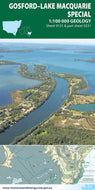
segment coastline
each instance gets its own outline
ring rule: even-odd
[[[43,75],[39,75],[37,73],[31,73],[28,71],[28,67],[25,65],[24,64],[20,64],[20,66],[19,69],[17,71],[22,77],[26,77],[26,78],[35,79],[35,80],[39,80],[43,82],[40,85],[34,86],[35,87],[28,88],[23,90],[12,91],[12,92],[10,92],[11,98],[12,98],[12,104],[11,105],[7,105],[7,106],[2,107],[2,111],[4,109],[6,110],[6,112],[11,112],[12,111],[12,109],[16,109],[18,107],[18,99],[17,102],[13,101],[16,100],[17,98],[20,99],[19,101],[21,101],[21,102],[19,102],[21,107],[21,105],[24,111],[23,115],[22,113],[20,117],[18,116],[17,118],[14,119],[14,117],[9,118],[9,123],[7,122],[7,127],[6,124],[4,122],[1,123],[3,124],[3,127],[0,126],[0,133],[5,131],[6,128],[6,129],[13,126],[13,124],[24,118],[27,115],[31,112],[39,107],[43,104],[44,104],[45,101],[48,99],[51,94],[54,90],[56,86],[56,81],[52,77],[48,77],[46,76],[45,77]],[[28,101],[28,105],[31,107],[28,109],[28,106],[27,106],[26,113],[24,109],[25,109],[24,107],[26,106],[24,105],[24,107],[22,106],[22,103],[25,100],[21,97],[21,99],[19,98],[20,96],[19,95],[21,92],[23,97],[23,93],[27,93],[28,91],[30,91],[30,94],[28,95],[30,97],[31,96],[32,97],[32,93],[35,93],[38,89],[45,88],[47,86],[48,87],[50,85],[50,88],[48,92],[45,92],[46,91],[40,90],[42,93],[44,93],[44,94],[41,94],[42,97],[42,100],[37,103],[34,102],[34,104],[32,105],[32,108],[31,105],[29,105],[29,103],[31,103],[31,101],[30,102]],[[7,65],[7,64],[9,65],[12,64],[13,65],[14,64],[14,65],[19,65],[19,63],[11,62],[9,60],[8,63],[7,63],[7,61],[5,61],[5,65]],[[0,65],[4,65],[4,61],[0,61]],[[36,94],[35,99],[37,97],[37,94]],[[39,98],[39,95],[38,95],[38,98]],[[19,96],[16,98],[16,96]],[[25,97],[26,100],[28,97],[27,98]],[[31,92],[32,90],[33,92]],[[6,119],[7,119],[7,116]],[[7,108],[7,107],[9,107]],[[24,102],[25,103],[25,102]],[[27,105],[27,104],[26,104]],[[7,109],[7,110],[6,109]],[[14,115],[15,116],[15,115]],[[5,125],[4,124],[5,124]]]
[[[67,111],[70,116],[72,112],[74,115],[75,113],[75,112],[73,109],[72,111],[68,109],[70,105],[71,104],[72,104],[74,100],[72,102],[71,99],[72,101],[72,96],[79,95],[77,96],[82,96],[83,94],[84,98],[86,96],[87,98],[92,97],[91,95],[79,93],[78,91],[83,89],[87,89],[89,88],[85,80],[82,76],[75,75],[63,74],[49,73],[44,71],[44,67],[42,65],[41,72],[45,74],[45,73],[50,75],[62,78],[68,81],[68,95],[65,101],[64,101],[59,109],[51,114],[50,117],[49,117],[44,121],[39,124],[31,129],[32,130],[27,131],[27,132],[24,137],[24,135],[19,136],[16,138],[15,139],[12,144],[24,144],[26,143],[25,139],[29,139],[27,138],[32,135],[33,137],[33,133],[39,134],[39,130],[41,130],[41,128],[44,128],[43,131],[47,131],[45,129],[48,124],[48,123],[52,123],[53,122],[54,127],[56,122],[55,122],[58,117],[60,118],[60,116],[62,113],[66,115],[66,113]],[[81,121],[82,113],[76,112],[76,118],[80,117],[80,121]],[[35,70],[40,72],[40,70],[39,66],[36,66],[37,70],[35,68]],[[63,122],[63,127],[66,121],[66,119],[64,119]],[[78,120],[77,118],[76,126],[78,125],[77,122],[78,124]],[[71,85],[72,81],[73,79],[73,85]],[[43,143],[39,143],[41,144],[45,144],[44,141]],[[32,140],[30,144],[34,144],[32,142]],[[95,96],[93,96],[94,98],[95,100]],[[61,122],[59,119],[59,123]],[[72,88],[72,90],[69,89]],[[75,128],[71,129],[74,130],[74,129]],[[79,129],[81,130],[83,128]],[[86,130],[84,131],[85,133],[86,131]],[[73,115],[72,118],[74,117]],[[34,128],[34,132],[33,129],[33,128]],[[67,115],[66,117],[68,117]],[[90,129],[86,129],[88,130]],[[94,115],[94,112],[93,113]],[[78,116],[79,115],[81,116]],[[76,131],[76,128],[75,129]],[[84,130],[84,127],[83,129]]]
[[[72,126],[73,126],[73,127],[72,131],[74,131],[74,127],[77,127],[78,124],[79,126],[82,119],[80,118],[86,119],[86,116],[81,112],[75,112],[74,110],[70,110],[69,107],[69,106],[74,104],[74,102],[76,99],[77,98],[76,104],[80,104],[81,100],[80,96],[81,97],[84,98],[85,101],[88,101],[89,99],[89,103],[95,101],[95,96],[93,95],[86,94],[80,93],[78,91],[83,89],[87,89],[89,88],[85,80],[82,76],[70,74],[56,73],[50,73],[45,71],[46,67],[47,66],[39,65],[34,65],[34,71],[37,73],[29,73],[31,72],[27,71],[28,67],[27,66],[22,64],[18,70],[18,73],[22,75],[21,76],[25,77],[32,78],[34,79],[34,75],[37,80],[38,80],[38,78],[44,82],[39,85],[31,88],[30,88],[22,90],[17,94],[25,94],[30,96],[33,92],[30,90],[37,90],[37,88],[41,87],[46,84],[47,79],[49,79],[50,85],[52,80],[55,81],[51,76],[53,76],[64,79],[65,80],[68,82],[68,95],[64,102],[63,102],[61,106],[58,110],[54,112],[46,119],[44,121],[33,127],[20,136],[17,136],[13,142],[12,143],[12,144],[16,144],[21,142],[21,144],[25,143],[25,139],[26,139],[32,135],[29,134],[34,134],[36,133],[38,137],[39,135],[37,134],[47,135],[46,129],[45,128],[48,124],[49,123],[51,124],[53,121],[54,125],[53,123],[54,127],[57,119],[58,121],[58,123],[62,123],[59,125],[63,125],[64,127],[65,123],[69,128],[69,118],[70,120],[71,124],[72,123],[74,119],[74,122]],[[49,93],[47,97],[46,96],[42,103],[36,104],[36,107],[33,107],[33,110],[31,104],[30,107],[31,109],[26,113],[19,118],[14,121],[13,124],[21,119],[27,115],[35,109],[36,109],[42,105],[49,97],[55,88],[56,86],[55,82],[54,85],[52,89]],[[78,129],[85,132],[89,129],[88,128],[84,130],[82,127]],[[90,115],[92,114],[94,117],[94,112],[89,112],[89,116]],[[64,118],[62,121],[59,119],[63,117]],[[47,89],[46,86],[44,86],[45,88],[46,89]],[[40,134],[39,131],[39,130],[41,130]],[[12,92],[13,94],[16,92]],[[69,129],[68,127],[66,130]],[[64,114],[63,115],[63,116],[60,115]],[[94,99],[91,98],[93,97]],[[75,126],[74,126],[73,125],[77,125]],[[90,129],[93,130],[95,129]]]

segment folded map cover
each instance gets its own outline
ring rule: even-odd
[[[90,0],[82,1],[69,0],[39,1],[24,0],[12,1],[1,2],[0,9],[0,189],[17,189],[50,190],[94,190],[95,188],[95,12],[95,2]]]

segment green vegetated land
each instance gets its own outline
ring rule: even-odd
[[[48,145],[46,146],[45,147],[44,154],[48,154],[49,156],[58,166],[62,175],[61,179],[61,183],[64,184],[77,184],[81,178],[82,178],[84,173],[84,169],[83,165],[85,162],[85,158],[89,152],[93,149],[93,145],[89,145],[83,146],[80,145],[75,148],[76,149],[71,149],[67,146],[57,146],[53,145],[53,146]]]
[[[60,108],[48,118],[44,121],[31,129],[24,134],[20,136],[15,138],[13,144],[95,144],[95,112],[82,112],[76,111],[70,108],[71,105],[76,104],[91,104],[95,103],[95,96],[93,95],[79,93],[79,90],[88,89],[87,83],[82,76],[75,75],[71,74],[66,74],[50,73],[45,71],[46,66],[40,65],[34,65],[34,71],[37,73],[32,73],[28,71],[27,65],[22,64],[8,61],[1,60],[0,65],[20,65],[20,66],[17,72],[22,76],[27,78],[39,80],[41,81],[41,84],[37,86],[21,90],[10,92],[12,99],[12,105],[7,105],[4,107],[0,107],[0,133],[6,131],[4,130],[13,125],[16,122],[24,117],[32,111],[40,106],[47,100],[54,89],[56,85],[56,81],[51,77],[54,76],[59,77],[64,79],[68,81],[68,95],[66,99]]]
[[[21,65],[21,63],[12,62],[12,61],[0,60],[0,65]]]
[[[28,88],[23,90],[19,90],[10,92],[10,94],[12,98],[12,105],[7,105],[3,107],[0,107],[0,133],[6,131],[4,130],[11,126],[16,122],[24,117],[32,111],[40,106],[47,100],[54,89],[56,85],[56,82],[52,77],[41,74],[34,73],[30,73],[26,65],[13,62],[2,60],[4,61],[0,61],[0,65],[20,65],[20,66],[17,72],[22,76],[27,78],[39,80],[41,81],[41,84],[34,87]]]
[[[70,108],[70,105],[77,104],[91,104],[95,103],[95,95],[84,94],[77,92],[80,90],[89,88],[86,82],[82,76],[75,75],[71,74],[66,74],[60,73],[62,74],[54,73],[49,73],[44,71],[46,67],[42,66],[35,65],[35,66],[34,70],[39,73],[46,74],[50,74],[48,75],[60,77],[68,81],[68,96],[59,109],[48,118],[44,121],[31,129],[24,134],[20,136],[15,138],[13,144],[95,144],[95,112],[82,112],[76,111]]]

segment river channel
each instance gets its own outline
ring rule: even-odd
[[[6,130],[5,132],[0,134],[0,144],[9,144],[13,141],[15,137],[20,135],[24,133],[47,118],[54,112],[59,108],[66,98],[68,93],[68,84],[65,80],[60,78],[54,77],[56,81],[56,86],[54,90],[46,102],[37,109],[33,111],[28,115],[24,118],[20,120],[11,127]]]

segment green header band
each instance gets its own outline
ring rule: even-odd
[[[95,38],[95,1],[91,0],[87,0],[83,2],[82,0],[78,1],[79,0],[73,1],[75,0],[53,0],[47,0],[49,1],[43,0],[44,1],[38,0],[22,0],[14,0],[16,1],[9,0],[5,0],[7,1],[2,1],[0,7],[0,38],[16,38],[20,39],[27,38],[40,38],[44,39],[45,38],[49,39],[52,38],[52,39],[57,38],[89,38]]]

